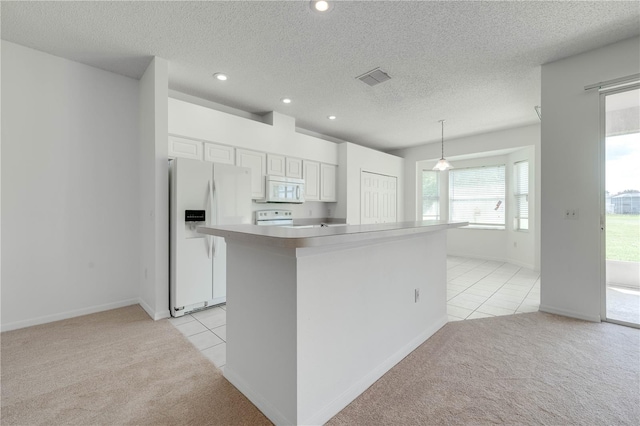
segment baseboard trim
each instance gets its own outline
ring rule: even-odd
[[[298,424],[313,425],[324,424],[337,414],[398,363],[434,334],[448,322],[448,318],[445,313],[445,316],[441,318],[434,324],[397,351],[392,355],[381,363],[373,370],[355,383],[326,406],[319,411]]]
[[[224,370],[224,377],[239,390],[264,414],[276,425],[288,425],[293,424],[316,425],[324,424],[350,403],[398,363],[434,334],[449,321],[446,315],[409,342],[385,360],[324,407],[304,420],[289,419],[273,406],[260,394],[256,392],[237,374],[227,365]]]
[[[541,304],[538,311],[554,314],[572,318],[579,319],[592,322],[601,322],[602,320],[601,315],[587,315],[577,312],[569,310],[561,309]]]
[[[158,320],[168,318],[170,317],[170,313],[169,309],[162,311],[157,312],[150,307],[142,298],[138,299],[138,303],[149,316],[150,318],[154,320]]]
[[[291,425],[300,424],[294,420],[296,419],[289,419],[282,413],[266,401],[259,393],[254,391],[248,384],[228,366],[225,366],[223,374],[226,379],[251,401],[264,415],[276,425]]]
[[[24,328],[32,326],[44,324],[57,321],[85,315],[96,313],[137,304],[139,303],[139,299],[128,299],[116,302],[92,306],[84,308],[38,317],[26,320],[18,321],[7,323],[3,323],[0,328],[1,332]]]
[[[534,265],[523,262],[513,259],[508,259],[504,262],[508,263],[525,268],[537,271]]]
[[[470,253],[452,252],[447,252],[447,256],[463,257],[483,260],[501,262],[513,264],[517,266],[523,267],[529,269],[536,270],[535,265],[519,261],[514,259],[493,257],[489,256],[485,256],[479,255],[475,253],[471,254]]]

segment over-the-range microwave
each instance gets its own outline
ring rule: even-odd
[[[262,202],[275,203],[303,203],[305,194],[304,189],[304,179],[291,178],[279,176],[267,175],[265,178],[265,199],[258,201]]]

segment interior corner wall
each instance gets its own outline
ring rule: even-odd
[[[139,208],[139,226],[141,235],[139,272],[139,292],[140,304],[154,320],[169,317],[169,224],[168,137],[168,64],[166,60],[156,57],[151,62],[140,81],[139,88],[140,121],[139,132],[139,164],[140,168],[139,181],[140,198],[138,202]]]
[[[540,310],[593,321],[601,320],[602,296],[602,267],[600,218],[603,200],[600,177],[603,160],[600,153],[600,103],[598,89],[585,91],[584,87],[588,85],[640,73],[640,38],[636,37],[568,58],[544,65],[542,69],[542,167],[541,301]],[[578,220],[564,219],[564,209],[579,209]]]
[[[397,217],[400,222],[404,216],[404,202],[402,189],[404,185],[404,159],[396,156],[351,143],[346,142],[338,145],[338,157],[339,161],[338,174],[338,202],[336,208],[336,216],[345,218],[348,224],[360,224],[361,220],[360,205],[360,192],[361,172],[365,171],[384,175],[397,177]]]
[[[539,244],[540,238],[540,203],[535,200],[540,200],[540,138],[541,127],[539,123],[525,126],[491,132],[445,141],[445,155],[456,166],[456,158],[466,159],[457,163],[462,165],[481,164],[484,158],[502,152],[511,152],[503,161],[509,163],[519,158],[517,153],[523,153],[525,149],[533,159],[530,165],[530,175],[533,179],[530,184],[532,198],[534,202],[530,207],[533,219],[530,224],[530,233],[516,233],[512,230],[504,231],[473,229],[453,229],[447,232],[451,240],[448,244],[448,250],[453,250],[457,254],[486,259],[511,262],[525,267],[540,270]],[[434,143],[391,152],[405,159],[404,198],[404,220],[411,221],[418,220],[421,213],[418,201],[418,190],[421,180],[420,174],[425,162],[435,163],[441,154],[440,144]],[[518,247],[514,248],[513,242],[520,243]]]
[[[138,84],[135,80],[11,43],[2,40],[2,109],[2,189],[2,253],[1,324],[5,331],[138,303],[139,230],[137,220],[138,186],[132,183],[138,180]]]

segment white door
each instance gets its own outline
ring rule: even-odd
[[[285,176],[286,172],[286,162],[285,157],[281,155],[271,154],[267,154],[267,169],[266,174],[269,175],[281,176]]]
[[[208,143],[204,143],[204,157],[205,161],[217,163],[229,164],[231,165],[235,164],[235,159],[234,155],[235,151],[235,148],[228,146],[215,144],[206,142]]]
[[[604,126],[603,133],[604,162],[603,208],[601,212],[601,220],[604,269],[603,293],[604,297],[604,316],[606,320],[640,328],[640,175],[638,159],[640,155],[640,130],[638,122],[638,112],[640,108],[640,87],[636,86],[632,88],[618,89],[602,93]]]
[[[171,220],[172,242],[172,269],[171,284],[172,308],[180,308],[210,300],[212,296],[212,280],[211,239],[195,231],[197,227],[210,222],[212,213],[212,191],[213,179],[212,164],[201,161],[178,158],[175,161],[172,172],[172,216]],[[206,222],[185,222],[185,210],[205,210]]]
[[[286,157],[286,176],[288,177],[302,179],[303,177],[303,173],[302,168],[303,160],[295,158]]]
[[[389,176],[363,171],[361,173],[361,224],[367,224],[397,222],[397,177]]]
[[[237,148],[236,151],[236,166],[247,167],[251,169],[252,177],[252,198],[257,199],[261,199],[265,197],[265,180],[264,178],[266,170],[266,153],[242,149]]]
[[[335,165],[325,164],[321,164],[321,173],[320,196],[320,200],[323,201],[332,202],[337,201],[336,184],[336,178],[337,168]]]
[[[390,176],[381,176],[381,212],[380,217],[382,223],[397,222],[397,178]]]
[[[168,151],[168,156],[171,158],[184,158],[200,160],[203,158],[203,142],[180,137],[169,134],[168,139],[169,144]]]
[[[213,191],[213,206],[212,223],[218,225],[251,224],[251,169],[219,164],[214,164],[213,171],[214,186]],[[213,293],[211,304],[217,304],[226,302],[226,243],[224,238],[218,237],[212,237],[212,253]]]
[[[316,201],[320,199],[320,164],[319,162],[303,160],[303,166],[305,185],[305,201]]]

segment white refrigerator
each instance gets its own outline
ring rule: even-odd
[[[178,158],[171,162],[170,169],[170,310],[172,316],[179,317],[189,312],[226,301],[226,245],[223,238],[201,234],[196,231],[197,226],[206,226],[251,223],[251,170],[247,168],[188,159]]]

